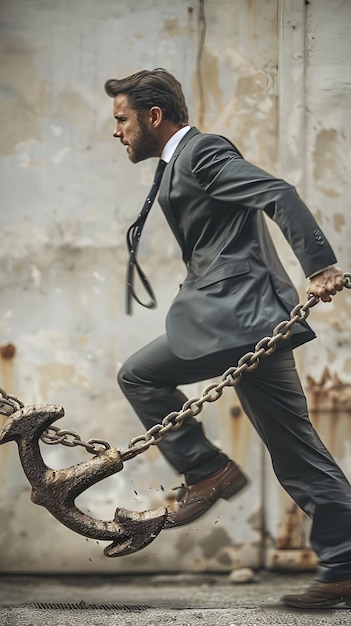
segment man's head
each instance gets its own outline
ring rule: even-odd
[[[164,69],[160,68],[150,71],[144,70],[123,79],[110,79],[105,84],[105,92],[114,99],[113,113],[116,120],[116,126],[114,134],[127,148],[130,160],[135,163],[148,158],[160,155],[165,144],[176,131],[188,123],[188,112],[180,83]]]

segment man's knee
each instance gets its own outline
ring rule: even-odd
[[[120,368],[117,374],[117,381],[123,393],[127,394],[130,388],[133,383],[133,377],[131,369],[128,364],[127,360]]]
[[[140,394],[144,394],[152,385],[151,381],[147,381],[139,370],[134,356],[131,356],[120,368],[117,375],[117,381],[122,391],[127,397],[137,393]]]

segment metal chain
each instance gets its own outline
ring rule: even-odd
[[[282,321],[274,328],[272,335],[262,338],[256,345],[253,352],[248,352],[239,359],[237,366],[230,367],[223,373],[220,383],[212,383],[203,390],[200,397],[194,397],[186,401],[180,411],[174,411],[165,416],[162,422],[153,426],[143,434],[132,439],[129,443],[127,449],[119,451],[122,462],[131,459],[147,450],[153,445],[159,444],[170,432],[178,430],[182,425],[185,418],[195,417],[202,411],[205,404],[217,401],[222,396],[224,388],[238,384],[244,372],[250,372],[257,368],[261,358],[271,355],[275,350],[278,342],[287,340],[291,336],[294,325],[307,319],[311,308],[319,302],[319,298],[311,295],[304,305],[300,303],[293,308],[290,314],[290,319]],[[82,446],[91,454],[98,455],[103,449],[107,450],[112,447],[108,442],[100,439],[91,439],[84,442],[76,432],[68,430],[62,430],[52,425],[41,434],[41,440],[48,445],[60,444],[70,447]],[[23,407],[23,403],[0,388],[0,414],[8,415]],[[345,273],[345,287],[351,290],[351,273]]]
[[[7,416],[20,409],[24,407],[24,405],[20,400],[13,396],[8,394],[2,389],[0,387],[0,414]]]
[[[43,443],[50,445],[62,444],[63,446],[72,447],[81,446],[85,448],[87,452],[94,455],[98,455],[103,450],[111,449],[112,446],[106,441],[101,439],[90,439],[86,441],[82,440],[79,434],[74,431],[68,430],[62,430],[55,426],[52,425],[43,432],[40,438]]]
[[[78,433],[70,430],[64,430],[52,425],[43,432],[40,438],[45,444],[52,445],[61,444],[64,446],[70,447],[83,446],[89,454],[97,455],[103,450],[107,450],[111,448],[111,446],[107,441],[100,439],[91,439],[87,441],[82,440]],[[17,398],[8,394],[2,389],[0,387],[0,415],[8,416],[20,409],[24,407],[24,404]]]
[[[158,445],[170,431],[174,431],[180,428],[184,420],[188,417],[196,417],[202,410],[205,402],[213,402],[221,397],[224,388],[238,384],[244,372],[250,372],[258,367],[260,358],[270,356],[275,350],[278,342],[286,340],[291,336],[293,327],[297,322],[301,322],[307,319],[311,308],[319,302],[320,298],[311,295],[303,305],[300,303],[294,307],[290,313],[290,320],[281,321],[273,330],[272,336],[262,338],[256,345],[253,352],[248,352],[240,358],[237,365],[227,369],[222,376],[220,384],[214,383],[207,386],[202,392],[201,396],[192,398],[186,401],[180,411],[174,411],[165,416],[160,424],[154,425],[143,435],[134,438],[130,441],[127,449],[120,451],[122,461],[128,460],[149,449],[150,445]],[[351,273],[345,273],[345,287],[351,290]]]

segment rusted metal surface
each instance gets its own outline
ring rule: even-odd
[[[314,551],[310,548],[308,540],[310,525],[310,521],[294,502],[290,499],[286,493],[282,493],[281,498],[281,507],[279,528],[277,537],[273,542],[273,546],[267,550],[266,559],[266,565],[270,568],[276,570],[294,571],[315,570],[318,564],[318,560]]]
[[[318,381],[311,375],[307,375],[307,381],[308,385],[306,390],[308,394],[310,411],[313,414],[317,412],[339,413],[340,411],[349,413],[351,418],[351,383],[345,382],[341,379],[342,374],[332,373],[326,367],[321,377]]]
[[[318,563],[317,557],[313,551],[307,547],[303,549],[296,549],[274,550],[271,556],[270,568],[275,570],[290,571],[313,571],[317,569]]]
[[[292,502],[286,513],[285,517],[282,524],[281,533],[276,544],[277,549],[285,549],[300,548],[304,547],[306,539],[305,534],[300,532],[300,525],[302,513],[296,504]]]
[[[351,467],[349,453],[350,447],[348,436],[351,413],[351,385],[341,379],[342,374],[332,373],[326,367],[321,377],[318,381],[311,375],[307,375],[307,383],[306,392],[308,399],[310,417],[319,434],[326,445],[346,474],[349,475]],[[282,503],[278,536],[273,549],[269,554],[269,567],[278,570],[295,571],[313,570],[317,568],[318,562],[315,554],[309,546],[309,538],[310,522],[299,508],[283,494],[280,499]]]
[[[14,344],[10,342],[8,342],[0,345],[0,357],[4,360],[9,360],[13,359],[16,353],[16,348]]]
[[[317,380],[311,375],[307,375],[307,383],[306,392],[308,399],[310,417],[323,441],[348,476],[350,468],[348,435],[351,413],[351,384],[341,380],[342,373],[332,373],[326,367],[321,378]],[[318,564],[316,556],[309,546],[309,538],[310,522],[296,504],[288,499],[285,494],[281,496],[282,508],[280,515],[279,533],[274,547],[269,556],[269,565],[272,569],[292,571],[315,570]]]
[[[17,441],[21,462],[25,473],[32,486],[31,498],[33,502],[46,508],[53,516],[70,529],[86,537],[104,541],[113,541],[104,550],[105,556],[114,557],[134,553],[151,543],[160,532],[167,514],[166,507],[140,513],[122,508],[116,508],[114,519],[110,521],[97,520],[82,512],[75,504],[75,499],[84,491],[94,484],[121,470],[123,466],[119,452],[114,448],[103,450],[96,456],[86,461],[66,469],[53,470],[45,465],[39,449],[39,439],[44,430],[64,415],[64,409],[56,405],[34,405],[21,408],[9,415],[0,433],[0,444],[12,441]]]
[[[350,435],[351,405],[351,383],[346,380],[347,374],[342,367],[338,372],[332,372],[330,366],[325,368],[320,377],[308,375],[307,380],[306,392],[310,409],[311,420],[320,436],[348,478],[351,478],[351,439]]]
[[[16,353],[16,345],[9,341],[0,344],[0,376],[2,380],[2,384],[9,390],[12,390],[13,386],[14,370],[15,359]],[[0,415],[0,424],[2,423],[1,418],[1,412]],[[11,409],[11,403],[7,406]]]
[[[271,568],[279,570],[312,570],[316,569],[318,562],[317,558],[315,554],[308,544],[308,539],[310,522],[301,509],[297,506],[295,502],[291,501],[285,509],[280,526],[280,530],[275,547],[271,555]]]

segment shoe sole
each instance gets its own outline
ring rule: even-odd
[[[305,609],[312,609],[329,608],[340,604],[345,603],[346,607],[351,608],[351,598],[338,598],[334,600],[328,600],[324,602],[318,603],[305,603],[295,602],[292,600],[287,601],[282,598],[282,602],[286,605],[294,608]]]

